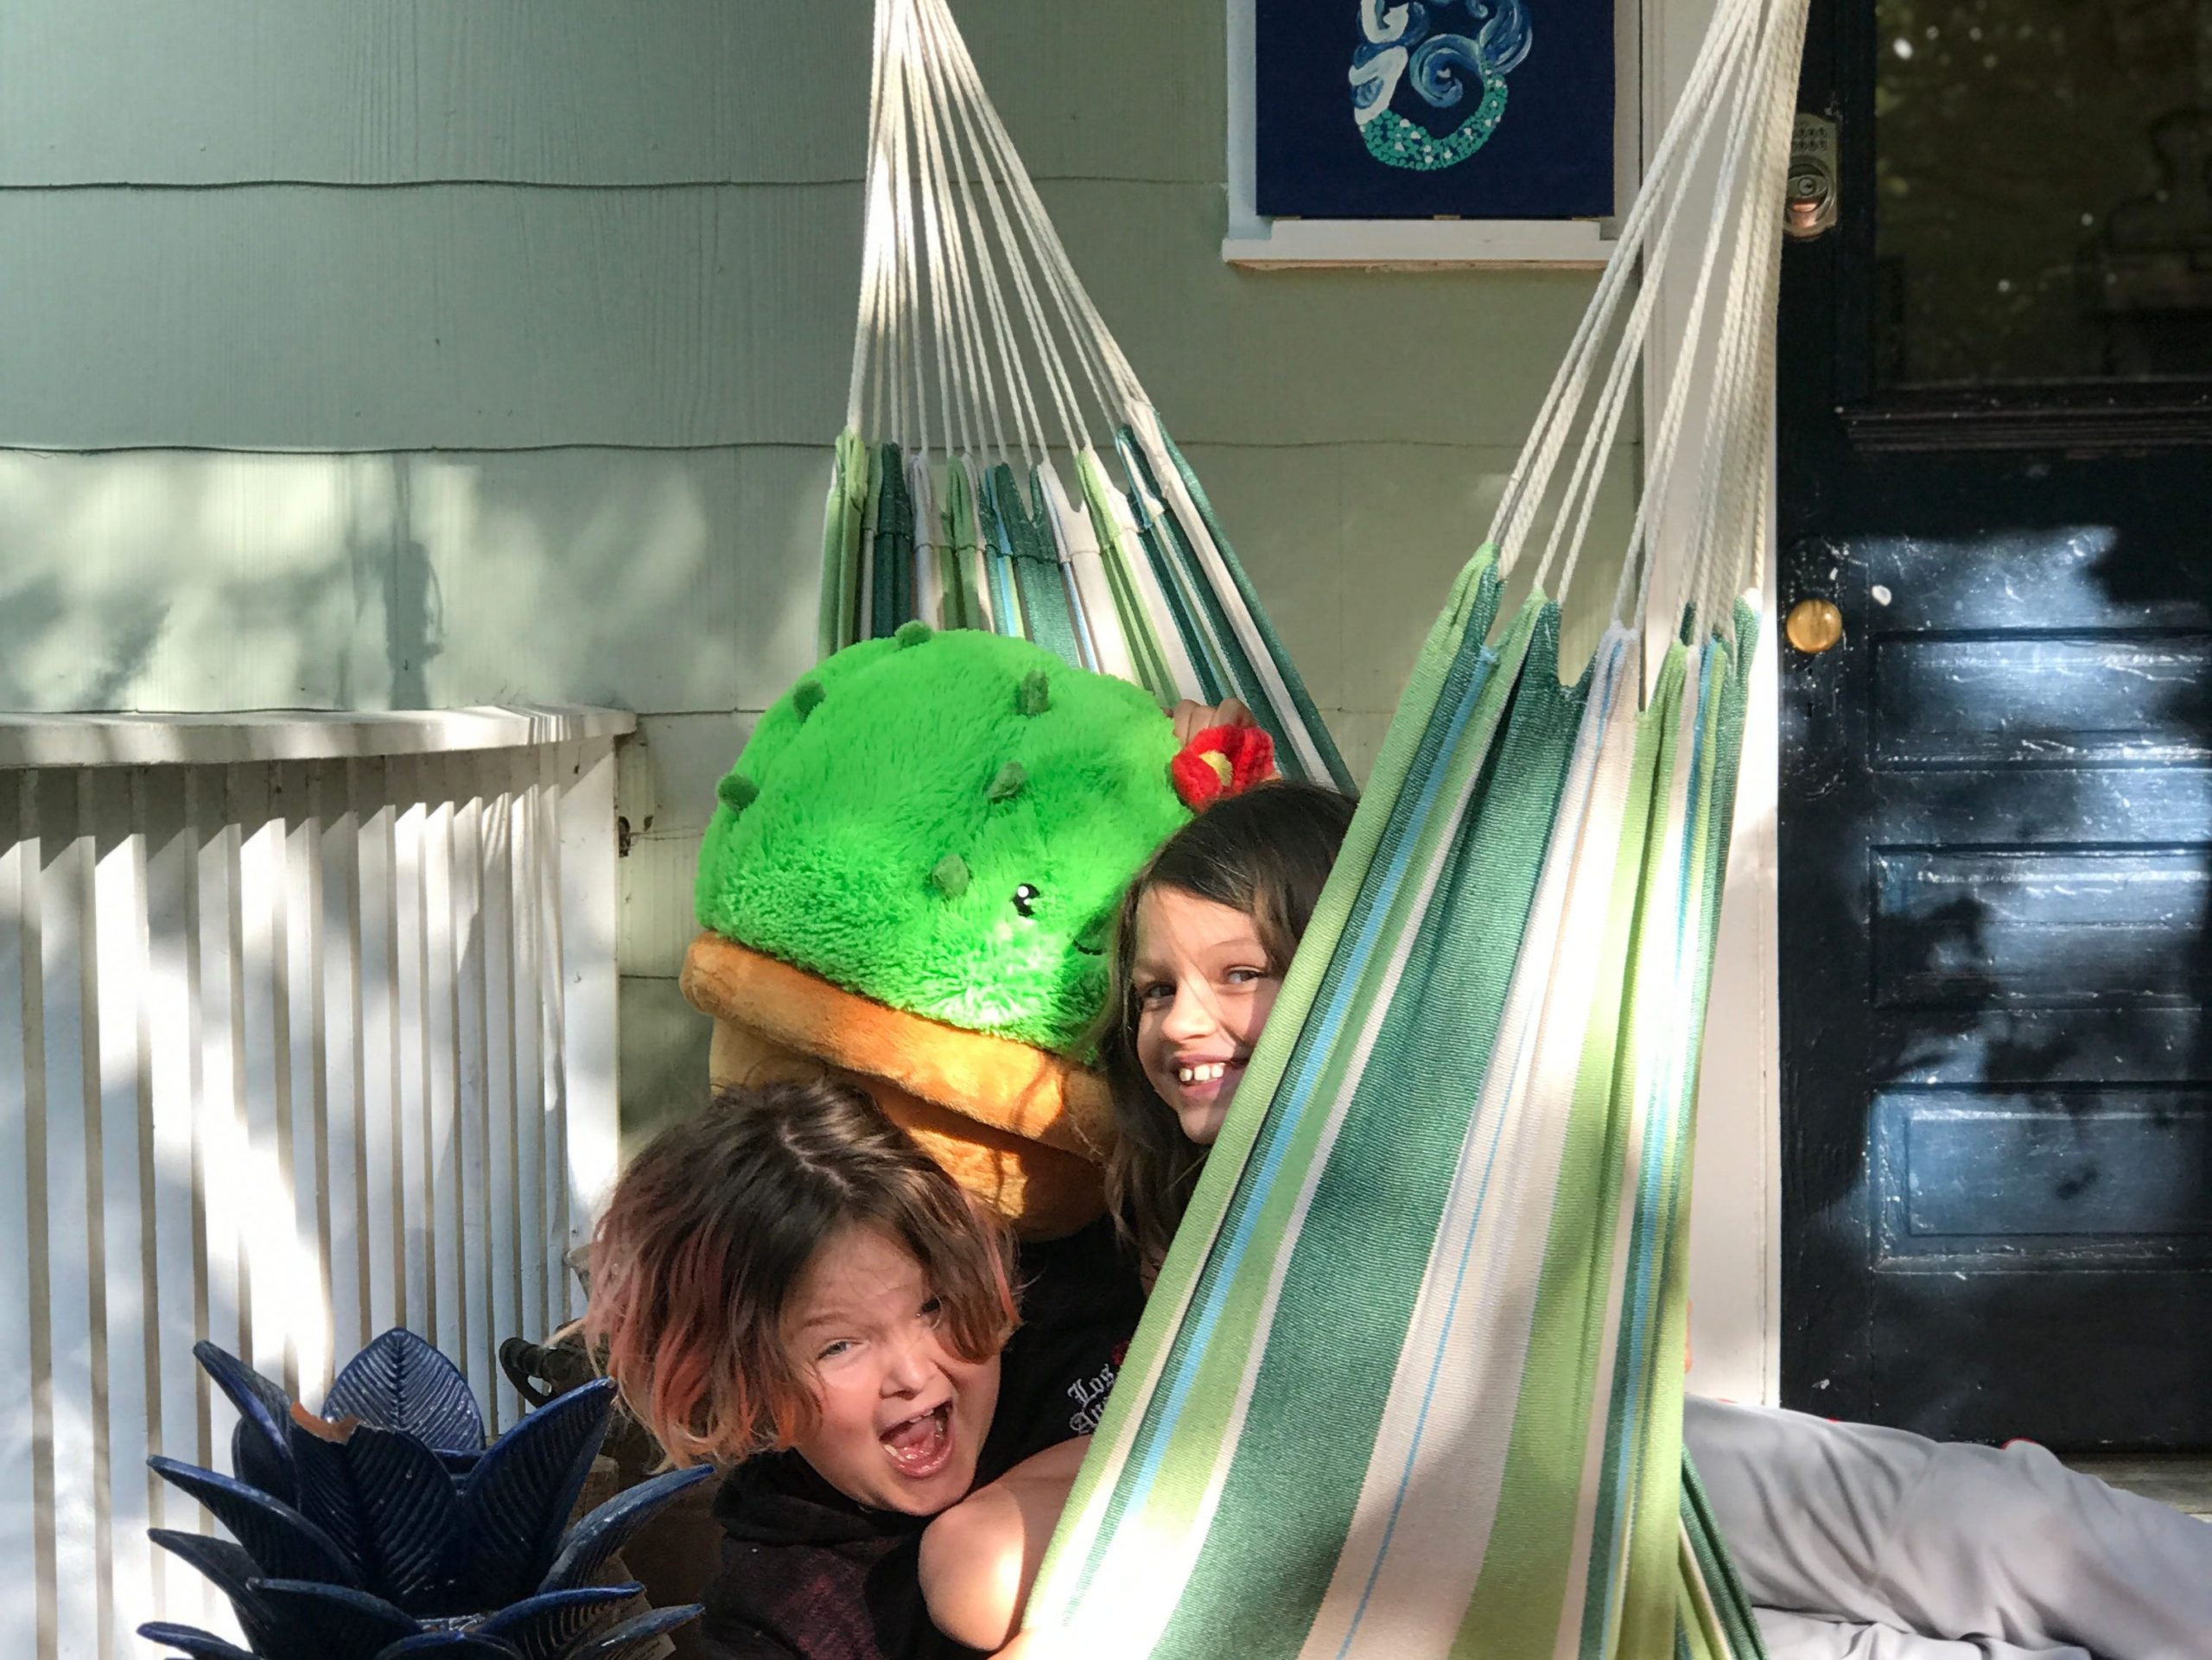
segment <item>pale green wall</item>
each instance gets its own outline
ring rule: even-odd
[[[196,709],[575,701],[632,707],[645,716],[621,793],[637,836],[625,869],[625,1096],[634,1124],[683,1099],[703,1076],[704,1030],[675,995],[696,834],[747,719],[806,663],[826,446],[840,417],[857,278],[867,0],[798,7],[753,0],[16,0],[0,10],[0,708]],[[1223,0],[955,0],[983,72],[1100,306],[1199,470],[1332,724],[1363,767],[1448,575],[1471,549],[1588,292],[1587,277],[1558,272],[1240,272],[1223,267]]]

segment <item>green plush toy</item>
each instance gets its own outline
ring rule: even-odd
[[[1019,639],[907,623],[893,639],[864,641],[830,657],[766,712],[720,792],[697,871],[697,917],[705,929],[895,1010],[1065,1054],[1078,1046],[1104,995],[1104,932],[1119,891],[1151,850],[1190,817],[1170,784],[1173,727],[1140,688],[1077,668]]]

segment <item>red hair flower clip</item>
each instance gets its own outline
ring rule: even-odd
[[[1195,811],[1202,811],[1221,798],[1239,794],[1275,775],[1273,739],[1260,727],[1224,725],[1209,728],[1197,733],[1171,760],[1171,778],[1179,798]]]

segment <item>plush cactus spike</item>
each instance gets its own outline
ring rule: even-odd
[[[535,1596],[505,1608],[474,1628],[479,1636],[495,1638],[512,1645],[527,1660],[556,1660],[571,1648],[614,1606],[642,1593],[642,1587],[633,1582],[612,1586],[580,1587]]]
[[[232,1449],[233,1472],[238,1477],[288,1504],[295,1496],[288,1432],[293,1403],[283,1389],[215,1344],[202,1339],[192,1350],[199,1364],[240,1415],[233,1432]]]
[[[929,883],[948,900],[957,900],[965,893],[969,884],[970,874],[966,862],[957,854],[948,854],[939,859],[930,873]]]
[[[292,1508],[247,1483],[157,1455],[147,1462],[163,1479],[200,1502],[250,1554],[263,1578],[315,1580],[357,1587],[360,1581],[353,1561],[329,1535]]]
[[[530,1596],[540,1585],[558,1551],[563,1533],[604,1436],[613,1405],[614,1385],[603,1379],[558,1396],[548,1405],[527,1415],[487,1450],[461,1490],[460,1503],[473,1545],[477,1591],[489,1606]]]
[[[556,1561],[537,1588],[543,1593],[590,1584],[610,1557],[621,1549],[634,1532],[681,1491],[712,1474],[712,1466],[699,1465],[668,1472],[628,1489],[593,1510],[571,1530]]]
[[[716,788],[719,800],[734,813],[741,813],[759,797],[760,788],[755,780],[734,772],[724,776]]]
[[[1022,790],[1027,781],[1027,771],[1019,760],[1009,760],[1002,765],[987,788],[987,798],[994,803],[1010,799]]]
[[[797,683],[791,695],[791,706],[798,720],[804,721],[823,703],[826,694],[822,681],[810,677]]]
[[[925,623],[918,620],[911,620],[899,625],[893,636],[902,648],[915,646],[927,642],[934,637],[934,631]]]
[[[439,1453],[480,1454],[485,1447],[485,1427],[469,1384],[455,1364],[419,1336],[403,1328],[392,1328],[374,1339],[341,1370],[321,1408],[321,1416],[332,1421],[352,1416],[368,1425],[405,1433]]]
[[[194,1660],[255,1660],[250,1652],[216,1635],[196,1627],[164,1622],[146,1622],[137,1627],[139,1637]]]
[[[1042,714],[1050,707],[1050,683],[1047,674],[1042,670],[1033,670],[1023,676],[1017,688],[1016,708],[1022,716],[1033,717]]]

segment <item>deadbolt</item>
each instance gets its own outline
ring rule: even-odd
[[[1784,633],[1792,646],[1801,652],[1815,655],[1831,649],[1843,639],[1843,622],[1839,608],[1829,600],[1810,598],[1799,601],[1792,607],[1784,622]]]
[[[1834,226],[1839,211],[1837,188],[1837,137],[1835,124],[1821,116],[1800,112],[1796,118],[1786,188],[1784,232],[1794,240],[1812,240]]]

